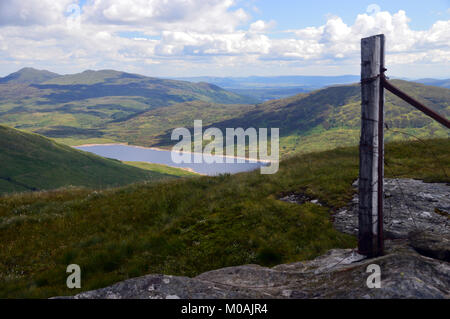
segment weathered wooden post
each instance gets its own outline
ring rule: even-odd
[[[361,121],[360,156],[359,191],[359,240],[358,245],[359,253],[371,257],[383,255],[383,185],[384,165],[383,161],[384,149],[384,138],[383,134],[384,124],[384,91],[381,79],[384,71],[384,48],[385,38],[383,34],[361,39],[361,96],[362,100]]]

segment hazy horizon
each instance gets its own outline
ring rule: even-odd
[[[143,74],[125,70],[119,69],[89,69],[83,70],[79,72],[69,73],[59,73],[54,71],[50,69],[39,69],[34,67],[28,66],[24,66],[10,73],[4,74],[0,73],[0,77],[5,77],[13,73],[19,72],[24,69],[31,68],[40,71],[47,71],[61,75],[61,76],[68,75],[78,74],[87,71],[113,71],[136,74],[145,76],[154,77],[164,78],[168,79],[191,78],[246,78],[259,77],[263,78],[268,77],[329,77],[348,77],[352,76],[359,77],[361,74],[343,74],[331,75],[313,74],[309,75],[303,74],[278,74],[263,76],[265,75],[258,75],[254,74],[245,76],[223,76],[211,74],[212,75],[192,76],[153,76]],[[403,76],[391,75],[392,78],[413,80],[420,79],[428,79],[445,80],[450,77],[436,77],[410,78]]]

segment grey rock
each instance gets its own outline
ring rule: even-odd
[[[439,234],[450,234],[450,220],[447,211],[450,211],[450,185],[443,183],[425,183],[422,181],[411,179],[392,179],[384,178],[385,195],[384,204],[384,232],[385,238],[392,239],[407,238],[409,233],[413,231],[421,230]],[[351,203],[346,207],[338,211],[334,216],[334,224],[337,229],[342,232],[357,235],[358,231],[358,195],[355,194]],[[356,187],[358,183],[352,184]]]
[[[84,292],[70,297],[57,297],[56,299],[128,299],[185,299],[230,298],[246,298],[248,295],[244,289],[241,291],[232,287],[218,283],[209,282],[192,278],[154,274],[127,280],[120,282],[108,287],[96,290]],[[263,297],[255,294],[258,298]]]
[[[335,249],[313,260],[280,265],[272,268],[250,265],[224,268],[204,273],[194,278],[158,275],[149,275],[124,281],[105,288],[81,293],[71,297],[61,297],[78,299],[105,298],[173,299],[178,298],[186,299],[223,298],[231,299],[236,298],[360,298],[450,298],[450,263],[421,255],[403,241],[388,241],[386,247],[387,255],[372,259],[367,259],[350,249]],[[366,268],[372,264],[378,265],[381,270],[381,288],[368,288],[366,282],[369,275]]]
[[[308,195],[300,193],[292,193],[290,194],[278,199],[285,202],[299,204],[303,204],[309,201],[311,201],[311,199]]]
[[[438,235],[425,232],[416,231],[409,234],[409,245],[421,254],[429,257],[442,260],[450,263],[450,236],[446,235]]]

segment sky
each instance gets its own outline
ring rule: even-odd
[[[112,69],[158,77],[219,76],[331,75],[360,74],[360,38],[381,33],[386,34],[386,65],[390,76],[413,78],[450,78],[450,0],[382,0],[376,1],[330,0],[90,0],[0,0],[0,77],[24,67],[34,67],[64,74],[80,72],[89,69]]]

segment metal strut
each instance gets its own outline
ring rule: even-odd
[[[381,78],[382,86],[395,95],[416,108],[422,112],[435,120],[444,126],[450,129],[450,121],[443,116],[432,110],[399,89],[393,85],[386,79],[384,75]]]

